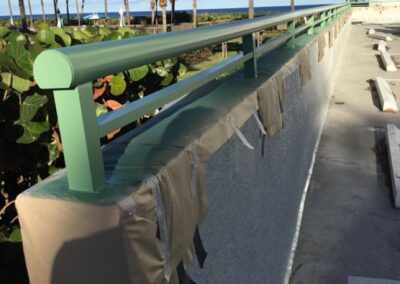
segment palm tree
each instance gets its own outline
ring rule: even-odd
[[[33,28],[33,22],[32,9],[30,0],[28,0],[28,6],[30,14],[30,27]]]
[[[292,0],[290,1],[291,5],[291,12],[294,12],[295,11],[295,7],[294,0]]]
[[[58,0],[53,0],[54,10],[55,22],[57,22],[58,8]]]
[[[254,0],[249,0],[249,17],[250,19],[254,18]]]
[[[167,9],[166,11],[167,7],[167,0],[160,0],[160,6],[162,9],[162,20],[163,28],[163,32],[167,32]]]
[[[8,4],[10,16],[10,22],[11,26],[14,26],[13,15],[12,7],[11,4],[10,0],[8,0]]]
[[[84,15],[85,1],[86,0],[82,0],[81,7],[81,9],[80,14],[82,18]]]
[[[197,0],[193,0],[193,27],[196,28],[197,26]]]
[[[81,26],[81,22],[80,17],[79,7],[78,0],[75,0],[76,10],[77,17],[78,21],[78,26]]]
[[[109,17],[108,16],[108,1],[106,0],[104,0],[104,4],[105,14],[105,18]]]
[[[44,5],[44,0],[39,1],[41,2],[41,9],[42,13],[43,21],[46,22],[45,12]]]
[[[170,19],[171,27],[174,22],[175,24],[175,0],[169,0],[171,5],[171,17]]]
[[[129,25],[130,25],[130,13],[129,4],[129,0],[124,0],[126,15],[126,24]]]
[[[69,0],[65,0],[66,9],[67,15],[67,19],[69,25],[70,20],[69,5]]]
[[[22,28],[23,30],[27,30],[28,25],[27,24],[26,13],[25,9],[24,0],[18,0],[19,7],[21,20]]]
[[[150,0],[151,16],[151,24],[154,25],[155,19],[155,14],[156,6],[155,8],[156,3],[155,0]]]

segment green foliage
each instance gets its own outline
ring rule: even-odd
[[[101,41],[116,40],[136,36],[137,32],[127,28],[114,29],[90,27],[80,30],[76,30],[70,27],[60,28],[51,27],[44,23],[38,23],[36,33],[23,33],[0,25],[0,158],[0,215],[0,239],[12,242],[20,242],[20,235],[13,201],[19,193],[52,174],[64,166],[63,154],[54,101],[52,93],[46,90],[41,90],[36,84],[33,77],[33,62],[43,50]],[[93,82],[93,96],[96,106],[96,114],[100,116],[167,86],[177,81],[177,76],[186,68],[175,59],[170,59],[146,65],[101,78]],[[110,140],[136,127],[136,121],[131,124],[102,138],[102,143],[106,143]],[[151,114],[142,118],[143,122],[152,116]]]

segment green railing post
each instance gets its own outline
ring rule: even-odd
[[[315,18],[313,14],[312,16],[310,16],[307,20],[307,24],[311,25],[310,26],[310,27],[307,32],[308,35],[310,35],[314,34],[314,28]]]
[[[332,10],[329,10],[328,13],[328,17],[327,21],[329,24],[332,20]]]
[[[250,53],[252,54],[252,58],[245,62],[244,65],[244,73],[246,78],[256,78],[257,76],[257,61],[256,50],[255,39],[254,34],[250,34],[242,37],[243,45],[243,55],[246,55]]]
[[[82,192],[92,193],[101,191],[105,186],[105,177],[101,147],[97,132],[98,128],[96,118],[95,104],[93,100],[92,89],[92,83],[91,82],[79,86],[71,90],[58,90],[54,91],[54,95],[59,125],[60,129],[69,185],[70,190]]]
[[[287,47],[292,48],[296,47],[295,46],[295,37],[296,21],[294,20],[290,22],[288,22],[287,34],[291,35],[291,39],[288,41],[287,46]]]
[[[326,25],[326,20],[327,16],[326,18],[326,12],[323,12],[321,15],[322,22],[321,23],[321,27],[325,27]]]

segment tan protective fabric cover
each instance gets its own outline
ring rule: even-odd
[[[194,163],[193,149],[181,152],[155,175],[159,182],[162,198],[164,202],[167,225],[169,258],[165,259],[163,244],[157,237],[157,227],[158,221],[156,213],[157,206],[151,184],[145,180],[130,196],[126,196],[115,204],[107,206],[93,205],[57,200],[36,198],[29,195],[29,191],[18,197],[17,202],[21,223],[23,227],[24,246],[29,272],[31,283],[74,283],[66,276],[69,272],[73,275],[82,274],[81,283],[177,283],[176,268],[181,260],[187,262],[192,260],[193,252],[193,237],[196,226],[202,222],[207,212],[207,199],[205,188],[204,165]],[[42,242],[42,236],[38,231],[44,225],[42,220],[46,220],[46,235],[49,228],[53,228],[51,234],[43,238],[47,242]],[[73,266],[72,260],[80,253],[80,265]],[[165,270],[166,260],[171,268],[169,272]],[[35,213],[35,219],[28,215],[33,209]],[[93,254],[94,248],[98,248],[98,254]],[[129,279],[122,278],[129,274]],[[92,265],[94,261],[99,265]],[[165,161],[157,161],[161,164]]]
[[[325,35],[323,34],[321,34],[318,39],[318,62],[320,62],[323,58],[325,54],[325,46],[326,48]],[[330,39],[330,36],[329,37]]]
[[[330,29],[328,33],[329,37],[328,41],[329,47],[330,48],[334,47],[333,46],[334,37],[334,33],[333,29]]]
[[[275,80],[269,80],[258,89],[257,94],[259,106],[259,110],[260,118],[262,122],[269,137],[274,136],[283,126],[283,118],[282,116],[280,99],[279,98],[278,87]]]
[[[303,86],[309,81],[311,80],[311,75],[310,56],[309,49],[307,48],[300,52],[299,57],[300,70],[301,84]]]

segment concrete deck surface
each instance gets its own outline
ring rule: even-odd
[[[394,35],[395,40],[389,43],[391,50],[400,50],[400,41],[397,37],[400,27],[394,27],[358,25],[352,27],[343,62],[329,110],[317,156],[313,175],[307,196],[298,246],[296,252],[291,279],[291,284],[331,284],[348,283],[349,276],[400,280],[400,210],[394,209],[393,204],[385,142],[385,125],[390,122],[400,127],[400,114],[382,113],[379,108],[379,99],[369,80],[376,77],[400,79],[400,71],[393,73],[387,73],[381,67],[377,51],[372,48],[378,41],[368,38],[365,32],[372,26],[379,32],[386,30]],[[399,82],[391,82],[399,103],[400,93]]]

